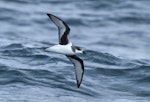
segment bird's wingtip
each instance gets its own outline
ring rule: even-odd
[[[81,83],[77,82],[77,87],[79,88]]]
[[[52,15],[48,13],[47,13],[48,16]]]

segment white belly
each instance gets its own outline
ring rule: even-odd
[[[49,51],[61,54],[68,55],[74,55],[75,54],[72,50],[71,46],[69,45],[57,45],[50,47],[45,50]]]

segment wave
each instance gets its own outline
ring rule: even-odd
[[[81,55],[85,62],[85,69],[87,73],[88,74],[92,76],[93,75],[97,76],[98,75],[113,76],[117,77],[116,76],[129,78],[132,76],[134,76],[134,78],[140,78],[141,76],[141,79],[137,79],[137,81],[140,80],[138,81],[144,80],[149,81],[148,79],[150,76],[148,72],[150,71],[150,64],[148,60],[134,60],[122,59],[107,53],[103,53],[95,51],[87,50],[86,53],[87,53],[86,56]],[[10,66],[5,65],[1,65],[0,68],[0,77],[2,77],[6,80],[2,84],[10,82],[28,83],[29,84],[31,82],[36,83],[36,81],[41,84],[44,83],[50,83],[46,81],[50,81],[47,79],[50,79],[57,82],[61,82],[67,80],[64,75],[55,74],[51,72],[47,69],[43,70],[33,69],[11,69]],[[63,59],[55,57],[56,58],[47,56],[49,55],[39,54],[35,54],[33,53],[35,49],[24,48],[21,44],[14,44],[6,46],[7,50],[5,50],[0,52],[4,55],[16,57],[25,57],[30,56],[31,59],[29,64],[27,63],[25,63],[31,66],[29,67],[34,67],[35,65],[34,63],[34,65],[30,62],[34,61],[35,63],[37,60],[37,64],[36,65],[40,65],[54,63],[59,62],[59,61],[64,63],[64,66],[70,64],[68,60],[67,62],[67,59]],[[40,83],[40,80],[45,80],[44,82],[42,81]],[[12,48],[9,51],[8,49]],[[13,48],[16,50],[12,50]],[[71,81],[70,85],[72,83]],[[60,66],[55,66],[58,67]],[[62,69],[65,70],[67,69]]]

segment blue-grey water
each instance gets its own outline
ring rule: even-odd
[[[78,102],[76,101],[85,102],[150,102],[150,5],[150,0],[73,0],[7,0],[0,0],[0,102]],[[86,55],[78,55],[84,60],[85,66],[85,71],[83,81],[80,88],[77,88],[76,83],[73,66],[65,56],[53,53],[43,52],[43,47],[48,47],[55,43],[58,43],[58,36],[56,27],[47,16],[46,13],[52,13],[67,22],[71,29],[70,35],[69,37],[71,42],[76,45],[83,47],[86,51]]]

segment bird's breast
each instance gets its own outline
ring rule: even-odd
[[[68,55],[74,55],[75,54],[71,47],[72,46],[62,45],[56,45],[54,46],[53,46],[49,48],[48,47],[48,51],[49,51],[61,54]]]

